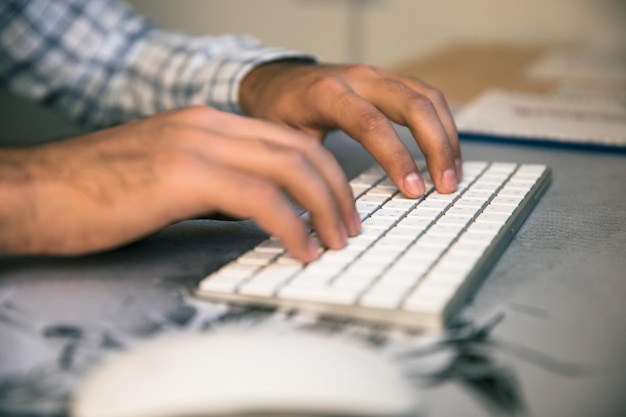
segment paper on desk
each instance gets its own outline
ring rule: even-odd
[[[547,95],[522,93],[494,90],[490,90],[481,96],[467,107],[457,116],[456,121],[459,132],[472,135],[533,141],[547,141],[581,145],[592,145],[626,148],[626,94],[587,94],[565,93]]]

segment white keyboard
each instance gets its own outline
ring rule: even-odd
[[[303,264],[290,256],[276,239],[270,238],[202,280],[197,290],[197,295],[208,299],[255,305],[294,308],[304,311],[416,329],[434,329],[444,327],[462,304],[463,298],[469,295],[495,262],[549,184],[551,172],[548,166],[508,163],[464,162],[464,177],[455,193],[443,194],[435,191],[425,171],[427,193],[421,199],[409,199],[403,196],[378,166],[372,167],[350,181],[362,221],[362,231],[359,236],[349,239],[347,246],[340,250],[325,250],[316,262]]]

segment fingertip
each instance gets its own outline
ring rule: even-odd
[[[303,260],[306,262],[312,262],[318,259],[321,251],[321,248],[317,240],[311,237],[309,237],[307,246],[307,250],[306,259]]]
[[[352,228],[353,234],[352,232],[351,237],[354,237],[359,235],[361,231],[361,225],[362,227],[361,220],[361,216],[355,208],[352,224]]]
[[[445,170],[441,178],[441,183],[445,189],[444,191],[450,193],[456,191],[458,184],[457,179],[457,175],[454,168],[450,168]]]
[[[463,177],[463,167],[462,162],[460,158],[456,158],[454,162],[455,166],[457,181],[462,181]]]
[[[407,197],[412,197],[416,198],[422,196],[425,191],[425,186],[423,180],[420,175],[415,172],[410,172],[403,180],[403,184],[405,192],[407,195]]]

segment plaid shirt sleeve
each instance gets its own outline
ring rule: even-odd
[[[239,112],[238,95],[239,85],[244,76],[254,67],[268,61],[282,59],[316,60],[312,56],[286,50],[266,47],[256,40],[246,36],[197,37],[164,31],[120,2],[109,0],[5,0],[0,3],[0,84],[11,92],[53,107],[70,119],[84,126],[99,127],[117,124],[168,109],[184,107],[193,104],[206,104],[226,111]]]

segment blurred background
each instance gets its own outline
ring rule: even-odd
[[[283,47],[314,53],[327,62],[361,62],[392,67],[413,58],[426,55],[452,44],[464,42],[511,44],[582,44],[591,45],[622,44],[626,38],[626,0],[442,0],[436,1],[414,0],[145,0],[130,0],[130,4],[140,12],[149,16],[168,29],[198,34],[248,33],[270,45]],[[54,114],[37,106],[9,96],[0,89],[0,143],[18,143],[31,142],[78,133],[78,129],[67,124]]]

